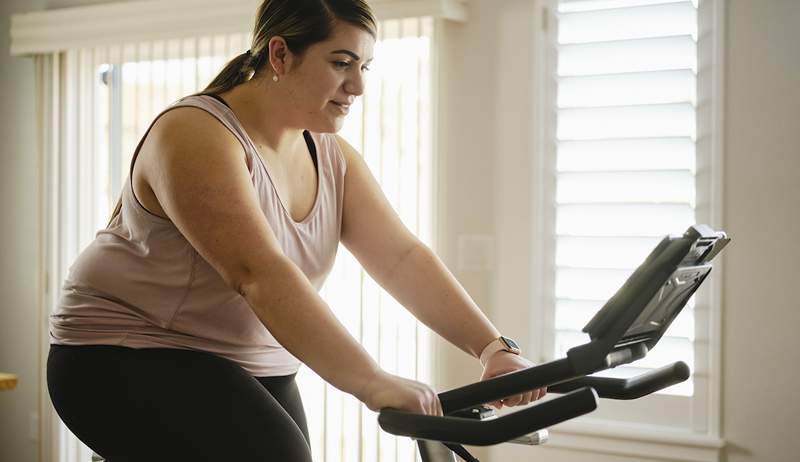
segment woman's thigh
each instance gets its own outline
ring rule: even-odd
[[[265,461],[311,461],[310,450],[304,433],[289,414],[264,386],[231,361],[203,352],[173,349],[134,349],[110,346],[63,346],[53,345],[48,362],[48,386],[53,404],[68,428],[88,446],[112,462],[169,460],[174,461],[230,460]]]

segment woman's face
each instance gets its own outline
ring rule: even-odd
[[[288,71],[276,85],[285,85],[290,100],[289,105],[301,127],[315,132],[332,133],[338,131],[342,126],[350,106],[364,91],[364,80],[372,55],[375,41],[369,33],[358,27],[345,22],[339,22],[328,40],[311,45],[298,61],[295,56]]]

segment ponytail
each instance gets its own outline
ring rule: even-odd
[[[243,83],[251,79],[254,75],[259,66],[257,56],[254,56],[250,49],[237,56],[227,63],[223,69],[204,90],[193,95],[215,95],[226,92]]]

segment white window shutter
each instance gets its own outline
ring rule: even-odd
[[[580,330],[635,269],[664,234],[681,233],[695,221],[696,187],[695,173],[697,40],[697,7],[690,1],[648,0],[562,0],[558,4],[557,65],[551,70],[557,83],[555,145],[555,199],[554,356],[563,356],[569,348],[588,340]],[[658,345],[645,359],[606,373],[615,376],[629,376],[681,359],[694,370],[695,319],[691,301]],[[692,379],[663,392],[671,395],[692,396]]]

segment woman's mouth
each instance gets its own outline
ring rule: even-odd
[[[349,111],[350,104],[344,103],[340,103],[335,101],[331,101],[333,105],[337,107],[342,114],[347,114]]]

